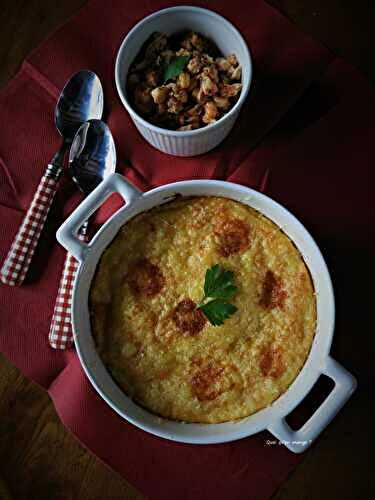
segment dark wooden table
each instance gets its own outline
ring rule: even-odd
[[[28,380],[0,354],[0,472],[14,498],[20,500],[102,500],[139,499],[144,498],[117,475],[81,446],[59,421],[48,395],[40,388]],[[370,469],[371,451],[374,441],[370,432],[372,420],[370,409],[373,402],[373,389],[368,367],[363,372],[360,389],[335,420],[326,430],[274,498],[278,500],[314,499],[373,499],[375,490],[374,475]],[[375,16],[375,1],[315,0],[268,0],[302,29],[352,63],[375,83],[375,38],[372,33]],[[0,0],[0,86],[4,85],[16,72],[25,56],[57,26],[77,11],[84,4],[85,0]],[[348,367],[358,367],[358,357],[354,353],[351,339],[342,340],[347,343]],[[375,342],[370,340],[369,353],[364,356],[364,362],[369,363]],[[0,500],[7,498],[0,479]]]

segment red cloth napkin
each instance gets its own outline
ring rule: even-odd
[[[228,139],[213,151],[196,158],[176,158],[161,154],[143,141],[119,101],[114,87],[114,59],[123,37],[136,22],[153,11],[177,2],[107,1],[93,0],[29,57],[18,74],[0,94],[0,208],[1,226],[0,259],[4,258],[48,161],[59,146],[59,137],[53,124],[54,106],[60,90],[71,73],[87,67],[98,73],[104,85],[107,121],[115,136],[119,161],[118,170],[143,189],[177,180],[196,178],[226,179],[263,190],[289,207],[311,230],[328,259],[338,291],[339,303],[336,340],[355,331],[356,280],[348,270],[354,265],[353,257],[369,254],[371,242],[368,228],[373,227],[369,188],[372,168],[375,163],[374,140],[375,91],[358,73],[300,32],[275,10],[260,0],[208,2],[204,4],[228,18],[241,30],[251,49],[255,65],[255,82],[238,123]],[[264,499],[269,497],[301,459],[282,446],[266,445],[270,435],[265,432],[237,442],[212,446],[180,445],[150,436],[120,419],[96,394],[83,374],[74,350],[62,352],[52,350],[48,344],[48,331],[65,252],[55,241],[55,231],[80,198],[68,181],[63,181],[25,285],[19,288],[0,287],[0,348],[23,372],[48,390],[63,421],[87,447],[151,499]],[[345,362],[345,352],[337,348],[336,355]],[[343,273],[349,276],[350,286],[343,286]],[[104,209],[101,220],[108,215]]]

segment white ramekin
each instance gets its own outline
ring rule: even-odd
[[[147,17],[133,27],[122,42],[116,59],[115,72],[116,87],[122,102],[140,133],[151,145],[163,152],[177,156],[194,156],[207,152],[216,146],[228,135],[236,120],[249,91],[252,75],[252,64],[250,55],[247,45],[240,33],[231,23],[221,16],[209,10],[190,6],[180,6],[161,10]],[[174,131],[161,128],[146,121],[132,108],[127,97],[126,88],[126,82],[128,70],[143,44],[153,32],[157,31],[169,34],[187,29],[197,31],[213,40],[224,55],[235,53],[242,67],[242,83],[243,87],[239,99],[231,110],[223,117],[215,123],[200,129],[189,131]]]
[[[328,424],[355,390],[356,384],[355,378],[329,355],[334,329],[334,299],[331,281],[325,262],[315,242],[299,221],[283,207],[268,197],[249,188],[228,182],[209,180],[196,180],[173,183],[142,193],[119,174],[113,174],[102,182],[81,204],[57,231],[57,239],[80,263],[79,273],[74,288],[72,310],[72,318],[76,350],[86,374],[101,397],[121,416],[141,429],[164,438],[185,443],[204,444],[220,443],[239,439],[267,429],[293,452],[299,453],[306,449]],[[258,210],[277,224],[289,236],[301,253],[312,276],[317,300],[317,328],[312,347],[307,360],[300,373],[285,393],[270,406],[246,418],[237,421],[218,424],[186,424],[161,418],[149,412],[135,403],[117,386],[97,353],[91,331],[88,297],[91,284],[98,262],[103,252],[123,225],[136,215],[175,198],[176,194],[187,196],[221,196],[241,202]],[[323,373],[335,382],[335,387],[307,422],[297,431],[292,430],[284,419],[305,397]],[[77,233],[84,221],[114,192],[119,193],[127,203],[107,221],[89,243],[78,240]]]

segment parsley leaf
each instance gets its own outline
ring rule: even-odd
[[[163,76],[165,84],[167,81],[176,77],[181,73],[182,73],[190,57],[191,56],[177,56],[165,67]]]
[[[205,315],[208,319],[212,325],[217,326],[222,325],[225,319],[229,318],[232,315],[237,311],[237,307],[220,299],[215,299],[211,301],[199,306],[199,308]]]
[[[234,273],[231,271],[226,271],[220,268],[218,263],[211,268],[206,271],[205,281],[204,288],[205,297],[212,297],[229,299],[237,292],[237,288],[234,284]]]
[[[230,299],[238,290],[234,283],[234,273],[223,269],[217,264],[206,270],[204,288],[204,296],[201,302],[197,307],[202,311],[211,323],[212,325],[217,326],[223,324],[224,320],[228,318],[236,312],[237,308],[223,299]]]

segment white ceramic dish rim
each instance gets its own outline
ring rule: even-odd
[[[243,438],[267,429],[292,451],[298,453],[304,451],[327,425],[345,403],[355,389],[357,380],[329,355],[334,327],[334,299],[331,281],[325,262],[315,242],[299,221],[283,207],[268,197],[247,187],[223,181],[205,180],[185,181],[164,185],[143,194],[119,174],[113,174],[91,193],[58,230],[57,239],[81,263],[73,294],[72,317],[76,349],[85,373],[101,397],[119,414],[129,422],[144,430],[160,437],[184,443],[205,444],[221,443]],[[98,355],[92,338],[88,308],[88,292],[97,263],[103,251],[110,243],[122,225],[137,214],[173,199],[177,193],[186,196],[222,196],[240,201],[260,211],[280,226],[300,250],[311,273],[317,296],[317,330],[309,356],[300,373],[285,393],[280,396],[272,405],[242,420],[217,424],[186,424],[161,418],[140,407],[124,394],[110,376]],[[300,430],[293,431],[284,419],[306,396],[322,373],[334,380],[335,388]],[[78,240],[77,233],[80,226],[104,201],[112,192],[118,192],[127,203],[107,221],[88,244]]]
[[[210,130],[213,130],[220,126],[240,109],[246,98],[249,92],[252,79],[252,61],[249,48],[241,34],[227,19],[213,11],[204,8],[191,6],[186,5],[166,8],[158,11],[144,18],[131,29],[126,36],[121,44],[116,58],[115,69],[115,80],[117,91],[122,102],[129,114],[137,121],[154,132],[165,135],[179,137],[191,137]],[[177,11],[182,12],[185,10],[201,13],[215,18],[220,23],[225,23],[228,28],[235,33],[241,43],[246,59],[242,64],[247,66],[249,71],[249,77],[242,89],[240,97],[231,110],[216,122],[205,127],[190,131],[175,131],[155,126],[140,116],[134,109],[129,102],[123,90],[123,75],[121,75],[121,61],[126,52],[126,48],[129,42],[136,34],[139,29],[145,24],[160,16]]]

